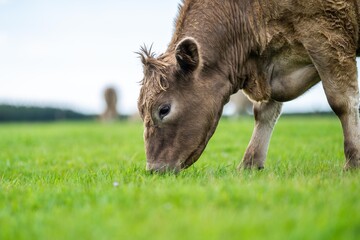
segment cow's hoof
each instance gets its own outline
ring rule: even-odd
[[[246,162],[244,161],[240,163],[237,168],[239,171],[243,169],[246,170],[262,170],[264,169],[264,165],[263,164],[259,164],[252,162]]]

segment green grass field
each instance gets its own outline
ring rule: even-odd
[[[253,122],[250,118],[239,120],[222,120],[215,134],[203,155],[195,165],[178,175],[153,175],[146,173],[141,124],[124,122],[108,125],[92,122],[44,124],[10,124],[0,125],[0,239],[194,239],[360,239],[360,171],[342,172],[344,163],[342,131],[338,120],[333,117],[282,117],[278,123],[271,142],[265,171],[236,171],[252,132]]]

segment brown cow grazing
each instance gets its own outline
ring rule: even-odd
[[[254,101],[255,129],[240,166],[247,168],[263,168],[273,128],[281,112],[282,103],[296,98],[320,81],[322,81],[328,102],[341,121],[344,135],[344,145],[346,161],[345,169],[360,167],[360,146],[359,95],[356,64],[356,54],[360,55],[359,32],[360,19],[359,14],[360,0],[184,0],[177,18],[175,32],[166,52],[158,57],[144,48],[141,55],[144,68],[144,75],[138,105],[145,127],[144,135],[147,159],[147,169],[156,172],[173,171],[177,172],[190,166],[198,159],[215,130],[224,106],[231,94],[241,89],[248,97]]]

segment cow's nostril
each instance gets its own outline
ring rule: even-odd
[[[151,164],[147,163],[146,166],[146,171],[152,172],[153,171],[152,166]]]
[[[147,163],[146,168],[147,171],[151,173],[160,173],[165,172],[167,168],[166,165],[157,163]]]

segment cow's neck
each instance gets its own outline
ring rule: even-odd
[[[251,98],[257,101],[267,100],[270,96],[269,89],[261,74],[256,57],[258,53],[262,51],[261,47],[265,41],[263,31],[259,3],[256,1],[243,0],[243,2],[237,1],[202,1],[202,4],[197,4],[200,0],[189,0],[184,2],[184,5],[179,14],[174,35],[169,47],[168,51],[173,51],[179,41],[186,37],[192,37],[199,43],[205,71],[213,70],[223,75],[222,79],[231,85],[229,95],[241,89],[245,90]]]

